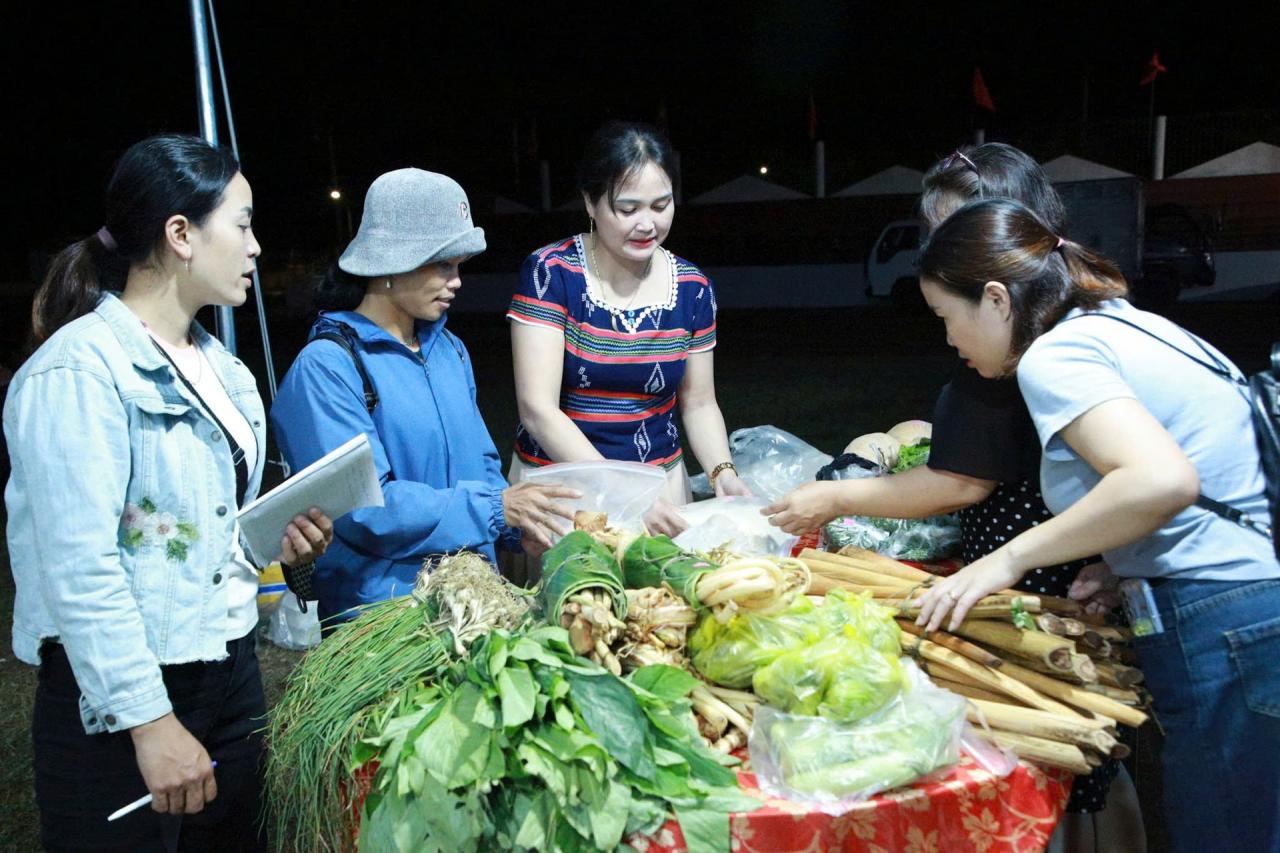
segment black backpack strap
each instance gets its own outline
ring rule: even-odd
[[[354,335],[349,333],[349,327],[342,326],[338,329],[326,329],[317,333],[311,340],[328,340],[339,344],[348,354],[352,360],[362,382],[364,399],[367,410],[371,415],[379,402],[379,397],[368,375],[354,339]]]

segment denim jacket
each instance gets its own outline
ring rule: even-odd
[[[93,311],[57,331],[14,376],[4,408],[3,424],[12,460],[12,475],[6,490],[8,548],[16,586],[13,638],[15,656],[38,666],[40,643],[54,638],[63,644],[81,690],[80,711],[86,733],[123,730],[159,718],[171,710],[159,665],[223,659],[228,635],[228,605],[224,573],[232,557],[236,515],[236,477],[227,441],[154,344],[137,317],[115,295],[106,294]],[[245,500],[253,497],[260,486],[265,444],[265,415],[253,374],[195,323],[190,330],[233,401],[252,426],[259,450]]]

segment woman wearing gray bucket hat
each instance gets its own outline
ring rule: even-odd
[[[468,548],[495,561],[495,544],[509,550],[544,548],[573,514],[555,499],[577,497],[575,490],[530,484],[509,486],[502,474],[497,452],[477,407],[471,361],[461,341],[445,328],[445,316],[460,286],[459,266],[486,247],[482,229],[473,225],[465,191],[448,176],[411,168],[384,173],[369,187],[358,234],[317,287],[319,315],[307,343],[286,375],[270,415],[279,444],[292,468],[304,467],[361,432],[369,435],[386,505],[361,509],[335,521],[335,537],[328,553],[317,562],[314,583],[322,619],[409,591],[426,556]]]

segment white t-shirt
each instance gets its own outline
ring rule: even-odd
[[[1262,520],[1270,517],[1263,475],[1249,404],[1235,385],[1147,334],[1113,319],[1075,310],[1031,345],[1017,367],[1018,382],[1044,448],[1041,465],[1042,490],[1047,507],[1060,514],[1100,482],[1101,476],[1065,443],[1059,432],[1090,409],[1112,399],[1129,398],[1140,402],[1176,441],[1199,473],[1201,493]],[[1175,576],[1188,579],[1240,581],[1280,577],[1280,568],[1270,539],[1193,504],[1143,540],[1104,554],[1116,575],[1128,577]],[[1125,300],[1109,300],[1100,311],[1132,322],[1189,354],[1210,362],[1191,335],[1167,319],[1135,308]],[[1225,365],[1231,362],[1210,346],[1209,351]]]
[[[248,470],[252,471],[257,461],[258,447],[251,425],[231,400],[205,354],[197,345],[178,348],[152,334],[152,338],[161,346],[244,453]],[[228,605],[228,640],[239,639],[254,629],[258,621],[257,599],[259,575],[247,558],[240,543],[240,529],[237,521],[230,564],[222,570],[225,579]]]

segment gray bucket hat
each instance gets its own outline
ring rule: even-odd
[[[383,174],[374,181],[366,194],[363,215],[357,234],[341,256],[337,265],[345,272],[362,277],[376,277],[409,272],[433,260],[480,253],[486,248],[483,230],[473,225],[470,206],[465,192],[457,182],[445,175],[414,168],[405,168]]]

